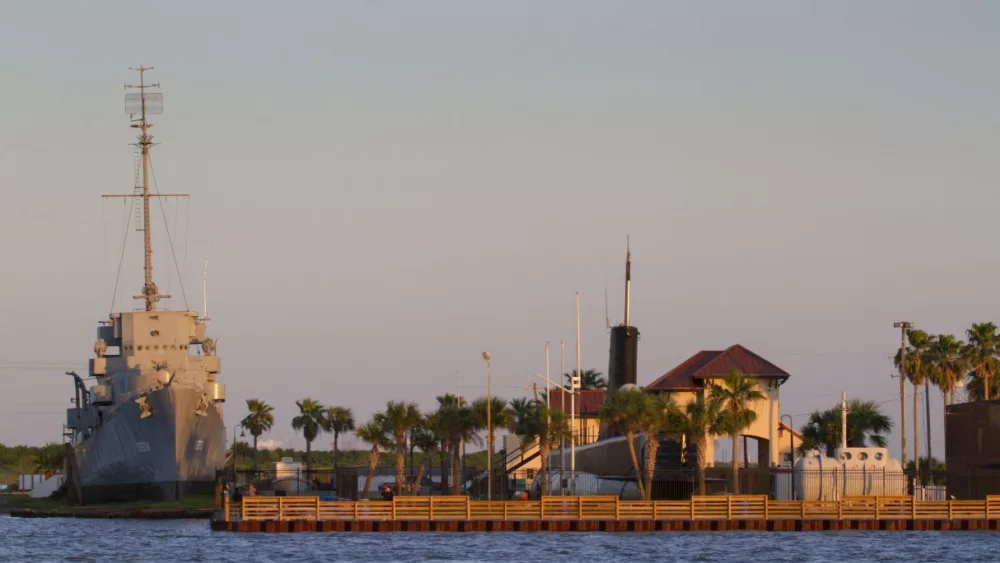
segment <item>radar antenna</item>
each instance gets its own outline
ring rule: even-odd
[[[139,93],[125,93],[125,110],[129,115],[131,127],[139,130],[137,146],[141,156],[142,184],[140,193],[138,185],[132,194],[118,194],[101,196],[107,198],[141,197],[143,201],[142,210],[143,219],[142,228],[144,235],[144,272],[145,276],[142,294],[133,298],[145,300],[145,311],[155,311],[159,300],[163,298],[170,298],[170,295],[160,293],[153,279],[152,248],[149,213],[151,197],[188,197],[188,194],[149,194],[149,150],[154,145],[153,136],[148,132],[152,125],[148,122],[147,115],[155,115],[162,114],[163,106],[163,98],[161,92],[147,92],[147,89],[160,87],[159,83],[146,84],[143,73],[155,67],[140,66],[130,69],[138,72],[140,77],[139,85],[125,84],[125,90],[138,89]]]

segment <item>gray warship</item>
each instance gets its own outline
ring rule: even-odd
[[[138,66],[139,85],[127,85],[126,104],[131,128],[138,129],[136,185],[132,194],[102,196],[132,198],[133,205],[141,204],[144,245],[145,283],[138,298],[145,306],[132,312],[111,312],[109,320],[98,323],[95,357],[89,361],[89,376],[95,383],[88,388],[83,377],[71,371],[75,387],[75,406],[67,410],[67,480],[70,498],[86,503],[144,499],[175,500],[187,494],[212,492],[218,471],[226,463],[226,435],[221,408],[225,400],[225,385],[217,380],[221,365],[212,339],[206,336],[206,318],[191,310],[158,310],[158,301],[171,296],[161,293],[154,282],[149,211],[151,198],[187,195],[149,193],[150,149],[154,145],[147,116],[162,113],[162,94],[149,90],[160,85],[145,83],[146,67]]]

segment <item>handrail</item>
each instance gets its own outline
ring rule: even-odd
[[[315,521],[338,520],[605,520],[932,520],[981,520],[1000,519],[1000,494],[981,500],[920,500],[901,496],[844,497],[839,500],[804,501],[792,500],[772,500],[764,496],[696,496],[687,501],[623,501],[614,496],[546,496],[536,501],[474,501],[465,496],[398,497],[391,501],[325,501],[316,496],[298,497],[278,497],[264,496],[244,497],[240,503],[223,502],[226,521],[251,520],[310,520]]]

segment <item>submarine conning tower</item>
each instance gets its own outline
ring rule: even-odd
[[[637,346],[639,338],[639,332],[637,328],[631,325],[630,313],[631,299],[631,257],[630,248],[627,248],[625,271],[625,313],[624,322],[610,329],[610,343],[608,377],[608,395],[614,394],[618,389],[627,384],[637,385]]]

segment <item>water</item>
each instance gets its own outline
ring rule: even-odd
[[[0,561],[151,561],[155,562],[344,561],[369,562],[396,561],[466,561],[539,562],[564,561],[681,562],[754,561],[762,563],[868,561],[1000,561],[998,534],[986,532],[818,532],[760,533],[741,532],[697,533],[684,532],[645,534],[623,533],[490,533],[486,534],[352,533],[239,534],[210,531],[205,520],[163,521],[59,519],[22,519],[0,516]]]

